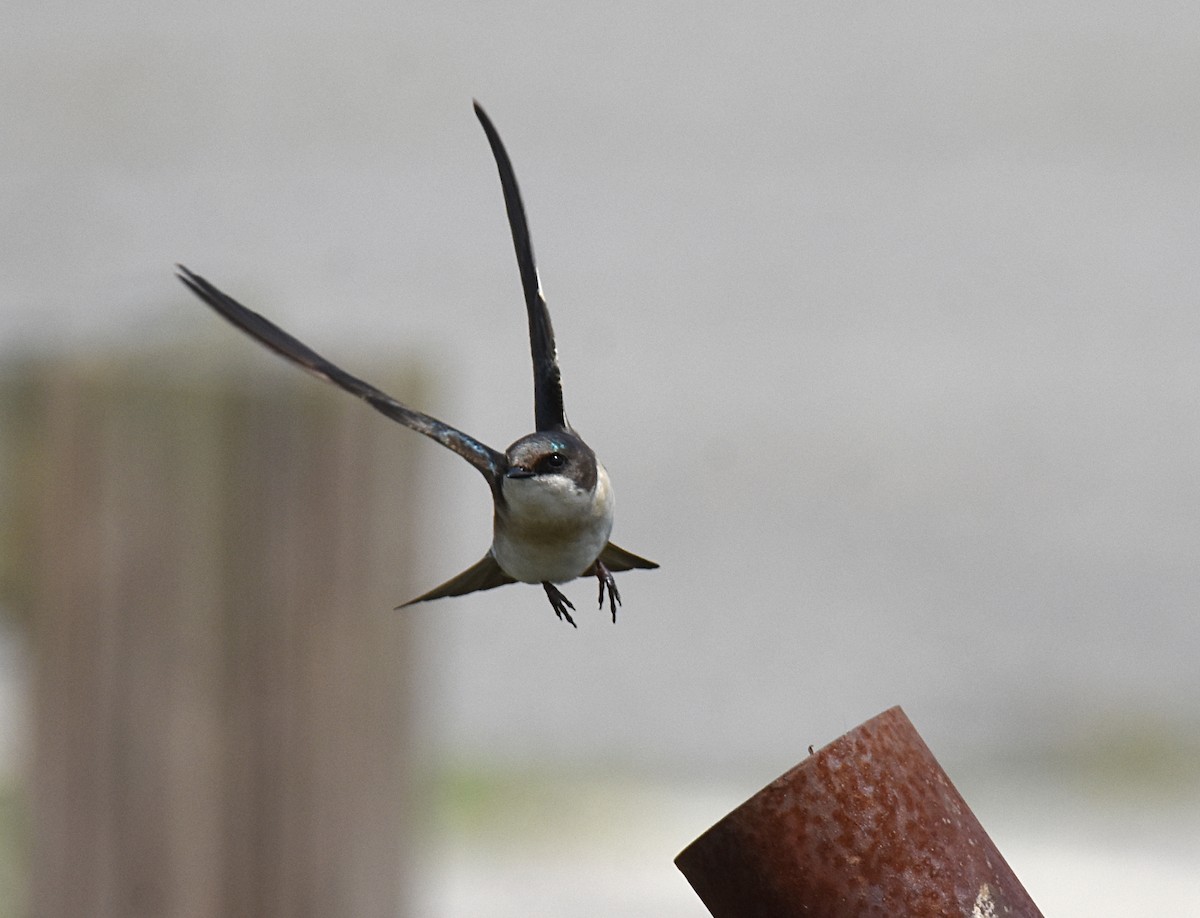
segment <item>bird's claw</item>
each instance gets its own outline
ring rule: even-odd
[[[609,601],[613,623],[616,622],[617,607],[622,603],[613,575],[604,565],[597,561],[596,566],[596,574],[599,584],[599,608],[603,610],[606,587],[609,594]]]
[[[551,583],[547,581],[542,584],[552,607],[556,615],[560,620],[564,620],[573,627],[578,627],[567,609],[574,610],[574,606],[566,596]]]

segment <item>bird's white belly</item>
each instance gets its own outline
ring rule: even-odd
[[[500,567],[518,581],[532,583],[547,581],[561,583],[578,577],[595,561],[607,543],[612,526],[614,501],[606,472],[599,467],[595,492],[580,491],[564,478],[509,480],[505,482],[505,509],[496,515],[492,553]]]

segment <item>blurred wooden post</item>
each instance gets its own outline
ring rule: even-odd
[[[195,918],[359,918],[402,913],[402,832],[408,811],[411,625],[391,608],[401,599],[413,541],[404,539],[413,510],[412,436],[361,405],[294,372],[190,374],[176,364],[105,365],[51,362],[38,368],[28,387],[24,467],[37,525],[30,592],[34,653],[33,865],[32,916]]]

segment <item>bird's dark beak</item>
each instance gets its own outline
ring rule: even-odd
[[[511,466],[505,473],[505,478],[516,479],[520,479],[534,477],[534,472],[522,466]]]

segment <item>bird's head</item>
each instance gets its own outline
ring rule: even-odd
[[[524,482],[563,485],[569,483],[574,489],[589,493],[595,490],[598,474],[598,465],[594,452],[579,437],[568,431],[540,431],[528,435],[513,443],[506,451],[507,466],[504,475],[505,488]]]

